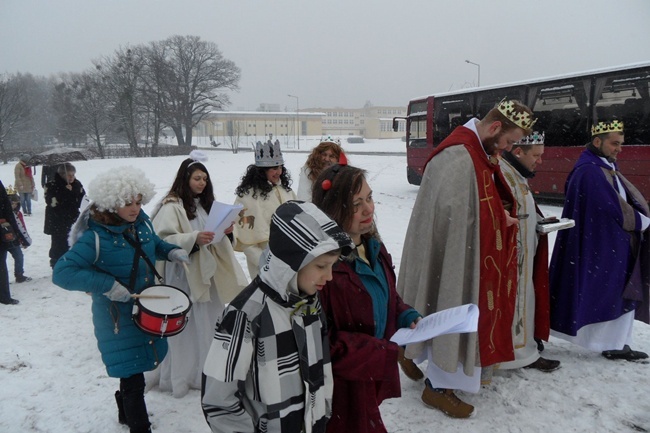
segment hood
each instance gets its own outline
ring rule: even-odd
[[[354,243],[348,235],[331,219],[313,204],[299,201],[289,201],[278,207],[273,215],[271,220],[268,246],[261,255],[259,276],[261,280],[280,294],[284,300],[288,300],[290,294],[299,294],[297,286],[297,272],[319,256],[323,254],[340,248],[344,257],[354,249]]]

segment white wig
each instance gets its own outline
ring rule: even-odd
[[[89,184],[88,197],[97,207],[99,211],[115,211],[120,208],[133,201],[138,195],[142,195],[142,205],[146,204],[155,196],[154,185],[145,176],[143,171],[132,166],[124,166],[100,174],[93,179]]]

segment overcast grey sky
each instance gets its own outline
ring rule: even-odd
[[[231,93],[232,109],[254,110],[261,103],[276,103],[293,111],[296,101],[286,94],[298,95],[301,108],[337,106],[357,109],[369,100],[375,105],[405,105],[410,98],[476,85],[478,68],[465,62],[465,58],[481,65],[480,86],[575,72],[650,60],[650,0],[322,0],[266,0],[0,0],[0,73],[29,72],[38,76],[61,72],[80,72],[92,66],[92,60],[111,54],[120,46],[133,45],[163,39],[174,34],[199,36],[205,40],[215,42],[226,58],[235,62],[242,70],[239,92]]]

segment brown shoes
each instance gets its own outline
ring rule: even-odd
[[[470,418],[474,413],[474,406],[466,403],[459,399],[451,389],[436,389],[432,388],[427,379],[425,388],[422,395],[422,401],[429,406],[438,409],[450,417],[457,418]]]
[[[416,381],[421,380],[424,376],[423,372],[419,368],[412,360],[405,357],[403,348],[399,346],[398,362],[402,370],[406,376],[412,380]]]
[[[524,368],[535,369],[544,372],[551,372],[556,370],[560,368],[560,361],[556,360],[552,360],[546,359],[540,356],[536,361],[524,367]]]

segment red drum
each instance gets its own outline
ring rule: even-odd
[[[167,337],[179,334],[185,327],[189,318],[189,314],[192,304],[186,293],[176,287],[163,285],[155,285],[143,290],[137,297],[133,309],[132,316],[135,323],[142,331],[150,335],[158,337]]]

